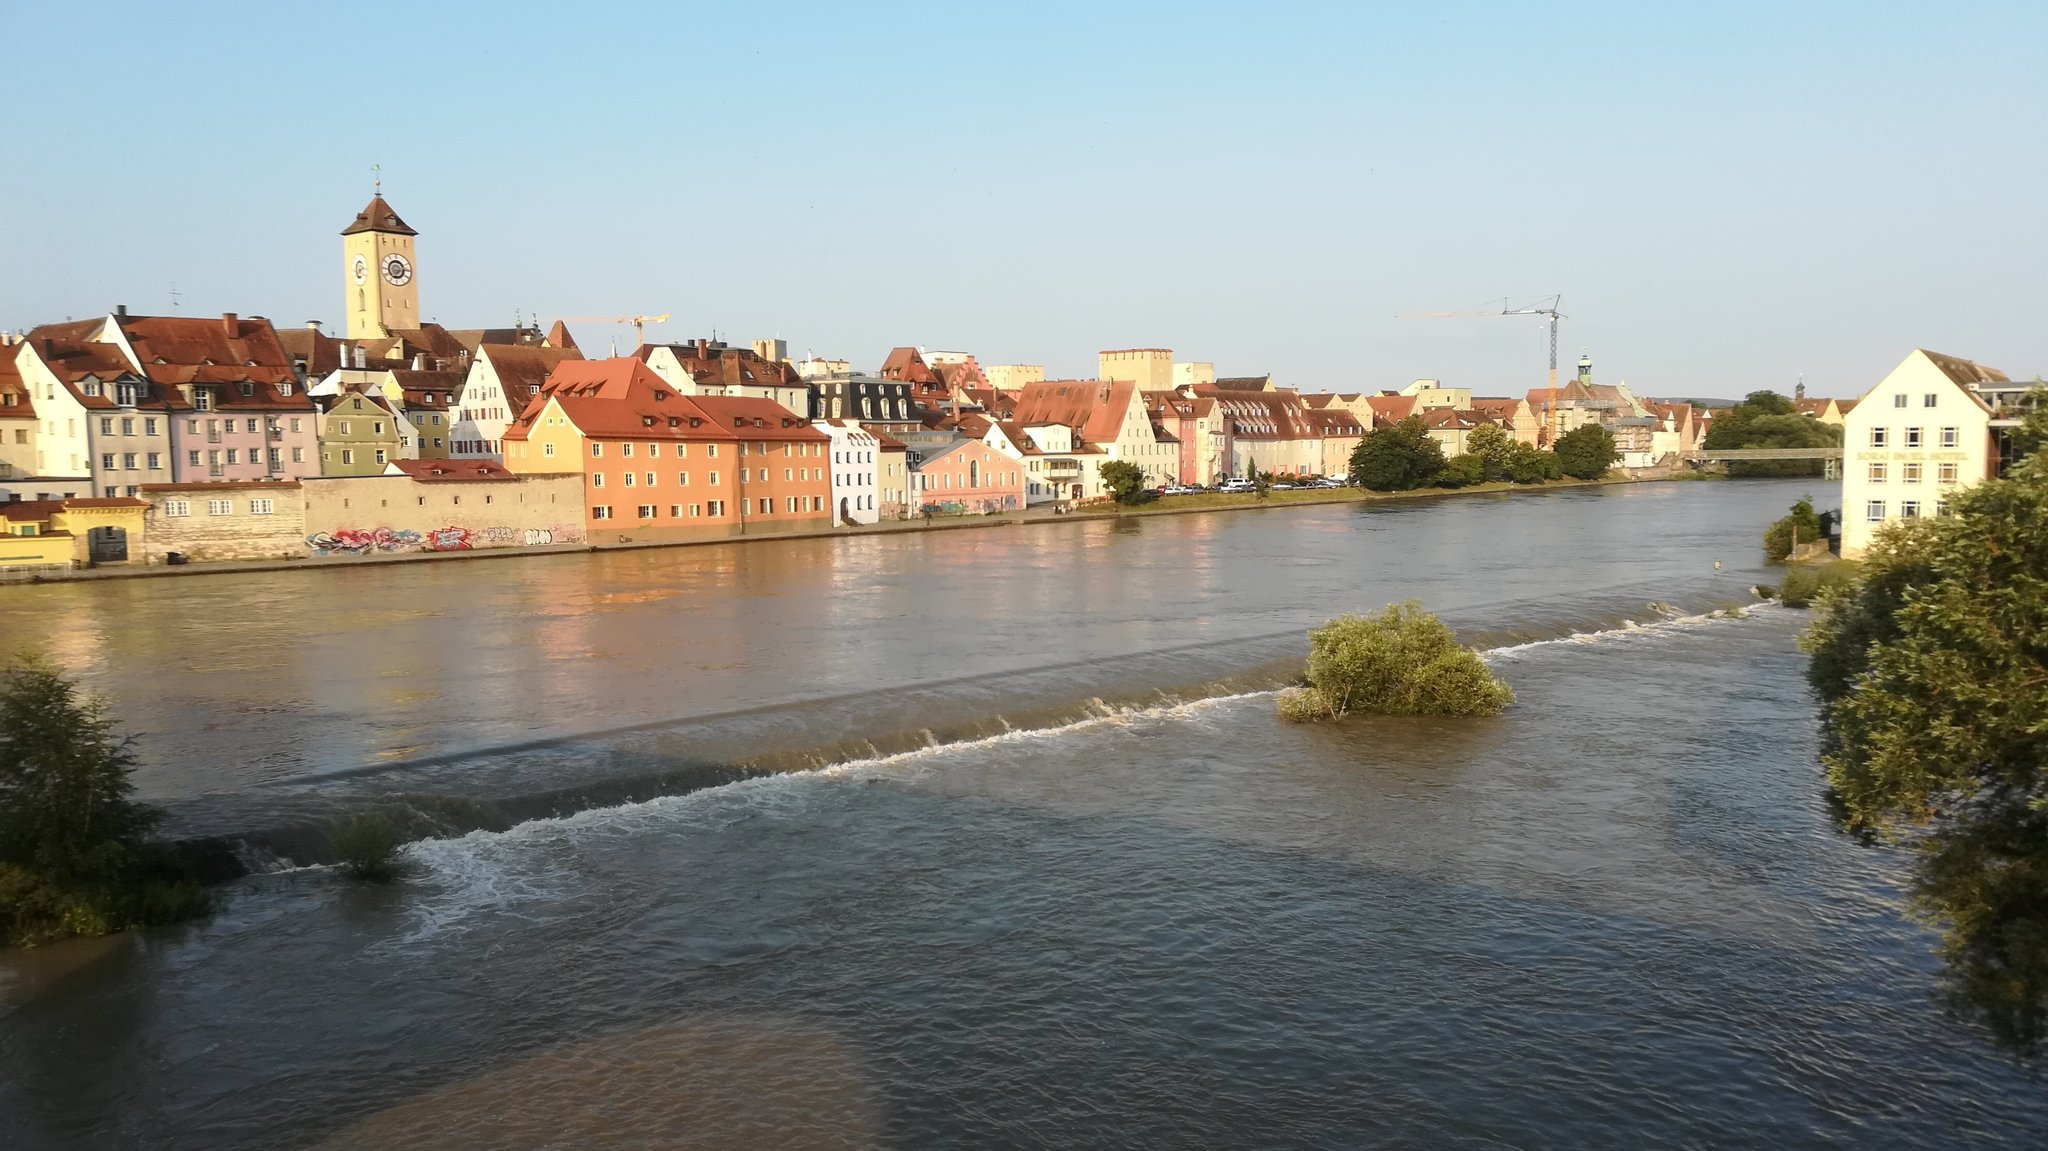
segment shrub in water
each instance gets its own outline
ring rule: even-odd
[[[1853,563],[1839,561],[1820,566],[1796,565],[1787,570],[1780,592],[1780,600],[1788,606],[1802,608],[1810,606],[1824,591],[1849,585],[1853,581],[1855,568]]]
[[[398,852],[405,842],[405,835],[397,823],[377,813],[363,813],[352,817],[334,832],[330,841],[342,872],[351,878],[376,882],[390,882],[398,878],[402,870]]]
[[[1391,606],[1377,616],[1345,615],[1311,632],[1311,651],[1303,686],[1283,694],[1278,705],[1283,718],[1297,722],[1340,717],[1352,711],[1391,715],[1494,715],[1513,702],[1513,691],[1495,676],[1475,652],[1460,645],[1449,628],[1414,601]]]

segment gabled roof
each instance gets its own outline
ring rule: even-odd
[[[2010,383],[2009,378],[2001,371],[1958,357],[1934,352],[1921,348],[1916,350],[1952,381],[1966,388],[1985,383]]]
[[[1030,383],[1020,393],[1015,412],[1015,422],[1024,426],[1059,424],[1070,427],[1081,440],[1110,444],[1118,439],[1124,416],[1138,390],[1133,381],[1055,380]]]
[[[508,412],[524,409],[535,393],[557,367],[569,362],[582,362],[581,353],[573,349],[546,348],[530,345],[486,345],[479,346],[477,354],[479,360],[488,359],[503,389]]]
[[[16,364],[16,357],[22,351],[19,347],[11,345],[0,345],[0,396],[14,396],[12,403],[0,399],[0,419],[32,419],[35,415],[32,394],[22,380]]]
[[[552,401],[586,437],[619,439],[829,441],[830,436],[775,402],[753,397],[680,394],[637,357],[619,357],[596,361],[564,360],[542,383],[506,434],[506,440],[526,440],[529,428]]]
[[[377,232],[404,235],[417,235],[416,231],[407,225],[378,193],[340,234],[345,236],[362,232]]]
[[[557,320],[550,329],[547,338],[548,345],[561,349],[578,350],[578,346],[563,321]]]
[[[156,316],[116,315],[115,321],[142,364],[263,366],[290,369],[291,362],[269,320],[259,318],[244,319],[230,312],[219,317]]]
[[[921,384],[934,382],[936,378],[916,347],[896,347],[891,350],[878,374],[881,378]]]
[[[1267,390],[1270,380],[1270,374],[1254,377],[1219,377],[1209,386],[1228,391],[1251,391],[1255,392]]]

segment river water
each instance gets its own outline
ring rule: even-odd
[[[110,698],[149,762],[139,781],[180,834],[215,837],[264,871],[231,886],[218,916],[193,925],[0,958],[0,1144],[10,1148],[2041,1146],[2048,1106],[2042,1078],[1942,1011],[1932,933],[1902,915],[1903,854],[1851,844],[1829,828],[1790,609],[1714,617],[1756,580],[1759,528],[1804,491],[1796,482],[1661,485],[887,537],[252,576],[0,589],[0,631],[41,648]],[[1279,724],[1272,695],[1322,618],[1413,596],[1457,625],[1516,687],[1519,703],[1497,720]],[[392,889],[348,886],[317,865],[331,821],[369,804],[415,821],[414,878]]]

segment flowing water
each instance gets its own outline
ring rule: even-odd
[[[262,871],[229,887],[220,915],[196,925],[0,957],[0,1146],[233,1148],[2041,1146],[2048,1110],[2042,1078],[1942,1011],[1932,933],[1902,916],[1903,855],[1843,840],[1826,818],[1792,610],[1716,616],[1758,578],[1756,534],[1802,487],[1688,484],[846,540],[264,576],[0,589],[0,629],[52,652],[145,736],[142,786],[181,834],[213,837]],[[1455,623],[1517,688],[1519,703],[1498,719],[1279,724],[1272,695],[1322,618],[1412,596]],[[407,849],[417,875],[392,889],[347,886],[322,867],[324,826],[367,803],[399,811],[440,833]]]

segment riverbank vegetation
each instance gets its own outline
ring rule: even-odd
[[[1793,401],[1768,389],[1750,393],[1741,403],[1716,413],[1702,447],[1709,450],[1841,447],[1842,427],[1825,423],[1799,413]],[[1731,478],[1823,476],[1826,462],[1819,460],[1771,460],[1763,461],[1731,461],[1727,466]]]
[[[152,837],[159,813],[132,800],[133,740],[117,735],[102,700],[86,694],[43,662],[26,656],[0,674],[0,945],[33,944],[67,936],[92,936],[193,917],[209,910],[210,898],[175,851]]]
[[[400,854],[407,837],[398,823],[375,812],[356,814],[334,831],[330,842],[340,871],[349,878],[371,882],[390,883],[401,877],[404,871]]]
[[[1562,473],[1575,479],[1592,480],[1601,478],[1620,457],[1612,432],[1599,424],[1587,424],[1558,436],[1552,452]]]
[[[1282,717],[1296,723],[1339,718],[1353,711],[1387,715],[1496,715],[1514,700],[1512,689],[1493,674],[1477,653],[1459,644],[1450,628],[1414,601],[1392,605],[1376,616],[1343,615],[1310,633],[1310,655],[1302,685],[1283,693],[1278,704]]]
[[[1763,546],[1766,562],[1775,564],[1787,562],[1797,547],[1825,539],[1822,524],[1809,497],[1803,497],[1792,505],[1788,515],[1772,523],[1763,533]]]
[[[2048,456],[2037,453],[2014,467],[2007,479],[1989,481],[1951,496],[1951,516],[1890,524],[1879,531],[1854,584],[1821,598],[1817,618],[1802,643],[1812,657],[1808,674],[1823,717],[1826,778],[1845,829],[1866,837],[1912,843],[1919,857],[1913,896],[1919,911],[1945,926],[1943,947],[1955,1002],[2008,1042],[2035,1049],[2048,1037]],[[2028,417],[2034,435],[2048,430],[2048,411]]]
[[[1600,479],[1617,457],[1611,435],[1599,427],[1573,443],[1575,470],[1568,469],[1558,454],[1515,440],[1497,425],[1483,425],[1467,433],[1465,453],[1447,458],[1419,416],[1411,416],[1390,427],[1376,428],[1364,436],[1350,458],[1348,476],[1356,486],[1384,494],[1429,488],[1460,489],[1491,483],[1541,484],[1569,476],[1584,480]],[[1561,449],[1569,436],[1559,438]]]

